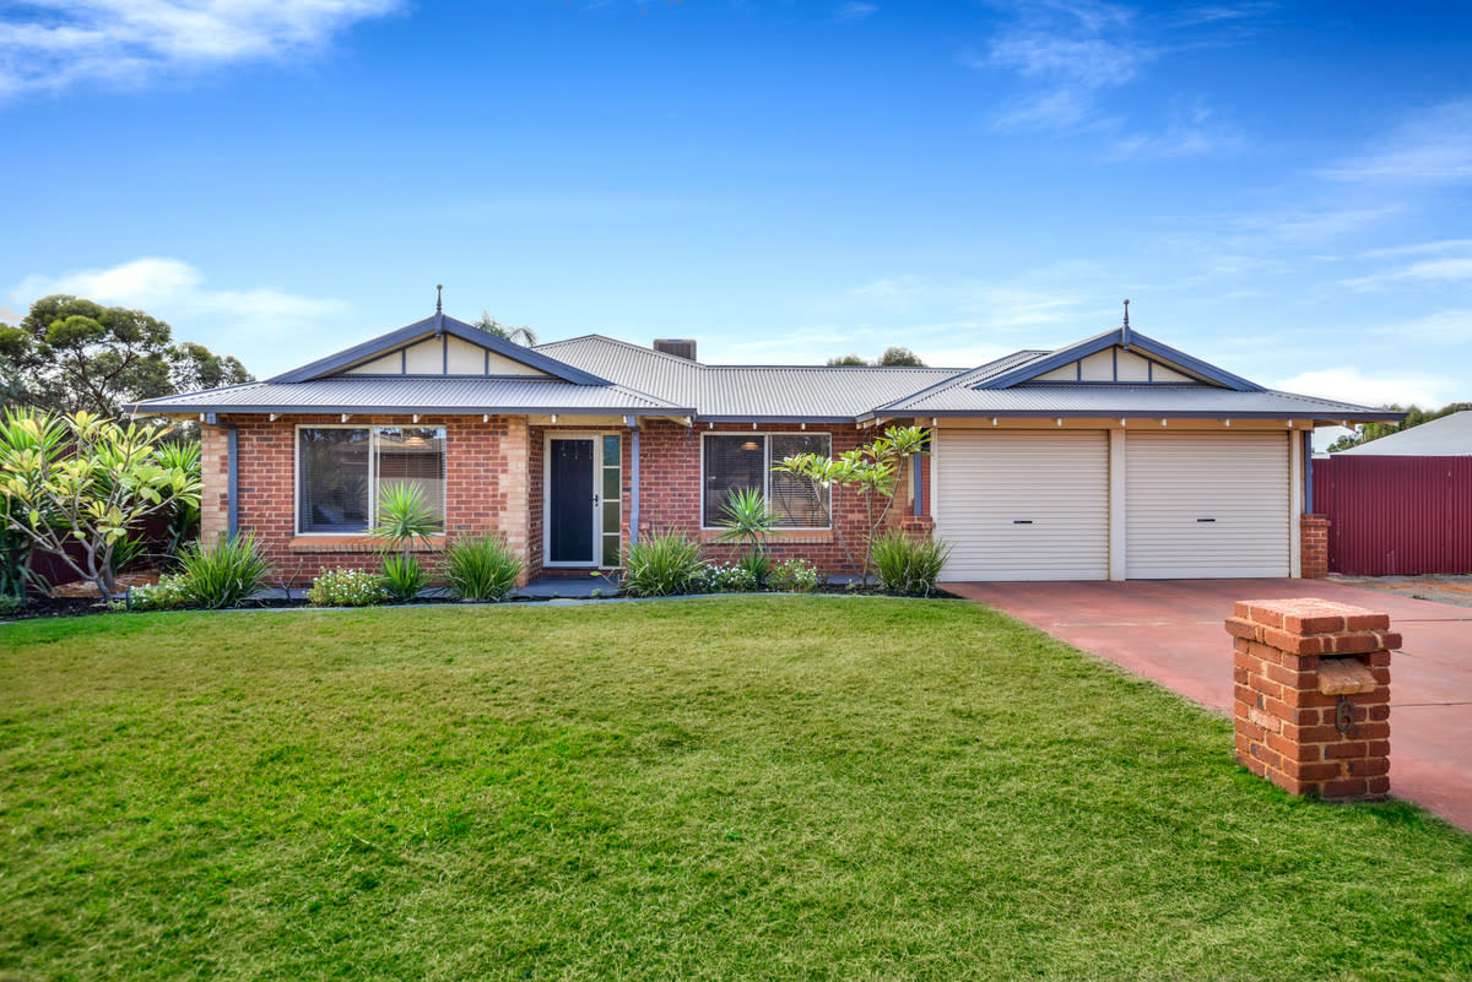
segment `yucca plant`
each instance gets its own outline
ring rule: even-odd
[[[387,588],[393,597],[402,602],[414,599],[429,581],[429,574],[411,551],[415,543],[429,544],[431,536],[441,531],[444,524],[424,499],[422,490],[417,484],[397,483],[382,488],[379,493],[378,520],[373,533],[384,541],[386,548],[397,552],[385,554],[383,574]]]
[[[523,566],[523,561],[499,538],[487,536],[458,538],[446,549],[445,572],[453,592],[459,599],[481,601],[502,601],[514,586]]]
[[[628,549],[625,561],[625,588],[628,593],[638,596],[663,596],[687,593],[695,586],[703,570],[699,544],[678,532],[664,532],[650,535],[635,543]]]
[[[412,601],[429,583],[429,574],[414,555],[387,554],[383,558],[383,572],[382,577],[384,586],[392,598],[400,602]]]
[[[875,539],[873,546],[874,566],[883,589],[888,593],[913,596],[930,596],[935,592],[937,581],[948,558],[950,550],[944,543],[929,539],[914,538],[898,530],[891,530]]]
[[[238,606],[259,591],[271,568],[251,534],[223,539],[210,549],[195,542],[181,551],[182,576],[189,596],[194,603],[202,607],[217,608]]]
[[[769,509],[764,495],[758,488],[731,489],[724,504],[719,539],[724,542],[737,542],[745,544],[753,551],[765,551],[766,539],[775,527],[775,517]]]

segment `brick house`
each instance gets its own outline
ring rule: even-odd
[[[706,365],[696,360],[694,342],[657,342],[648,348],[594,334],[525,348],[436,311],[435,315],[265,381],[144,401],[131,408],[136,414],[196,417],[202,426],[205,456],[203,538],[209,542],[236,531],[254,533],[280,572],[305,580],[327,566],[375,566],[378,544],[370,534],[378,488],[393,482],[415,482],[442,517],[445,533],[427,551],[463,534],[498,534],[527,558],[526,576],[614,568],[633,537],[671,528],[704,539],[714,557],[727,548],[714,543],[725,497],[734,488],[761,488],[779,521],[772,548],[778,557],[806,556],[830,573],[856,570],[862,551],[863,501],[846,489],[825,490],[770,470],[785,455],[807,451],[836,456],[894,423],[923,425],[932,433],[931,453],[907,462],[893,507],[892,523],[949,543],[951,579],[1097,579],[1314,575],[1321,572],[1325,529],[1312,512],[1311,434],[1314,426],[1397,418],[1395,414],[1340,402],[1271,391],[1122,326],[1054,351],[1024,350],[975,368]]]

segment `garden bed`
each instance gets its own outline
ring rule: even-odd
[[[906,597],[888,593],[876,587],[863,589],[844,582],[829,582],[809,591],[799,592],[771,590],[705,592],[652,597],[637,597],[620,590],[592,595],[533,595],[516,592],[496,602],[464,600],[448,595],[425,595],[412,600],[365,605],[378,608],[431,607],[500,604],[586,603],[620,600],[637,600],[646,601],[719,597],[796,596],[810,595],[952,600],[964,598],[938,587],[929,597]],[[110,606],[102,604],[95,595],[90,597],[33,597],[19,610],[0,614],[0,622],[41,618],[75,617],[99,614],[140,614],[154,611],[131,609],[124,598]],[[241,604],[222,608],[178,607],[173,609],[186,611],[207,612],[211,610],[332,609],[364,609],[314,605],[305,598],[305,589],[293,588],[291,598],[279,595],[255,597]]]

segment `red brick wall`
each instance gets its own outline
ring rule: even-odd
[[[338,416],[284,416],[272,423],[267,416],[243,415],[230,418],[238,430],[239,525],[242,532],[253,533],[273,563],[276,575],[305,583],[327,567],[377,568],[380,562],[375,542],[365,537],[294,535],[295,429],[298,424],[339,424]],[[525,553],[529,540],[527,424],[524,417],[492,417],[487,424],[478,416],[422,416],[417,425],[446,427],[447,534],[500,534],[512,548]],[[206,497],[211,502],[224,493],[223,427],[206,427]],[[408,416],[354,417],[348,423],[364,425],[415,425]],[[205,536],[222,534],[218,517],[205,527]]]
[[[1322,578],[1328,575],[1328,546],[1330,522],[1324,515],[1305,514],[1300,516],[1301,577],[1306,578]]]
[[[419,423],[447,428],[447,524],[450,535],[499,533],[526,556],[528,579],[543,570],[544,437],[552,428],[527,426],[524,417],[494,417],[484,424],[479,416],[422,417]],[[295,536],[294,529],[295,427],[300,424],[339,424],[338,416],[285,416],[271,423],[266,416],[244,415],[229,418],[239,428],[239,519],[241,531],[254,533],[276,567],[276,574],[304,583],[328,567],[377,568],[377,545],[364,537]],[[673,422],[648,421],[641,430],[640,528],[643,535],[652,530],[679,530],[697,538],[714,538],[700,529],[700,427],[688,428]],[[771,541],[775,558],[807,557],[826,572],[854,572],[860,567],[866,518],[862,495],[840,488],[833,491],[834,530],[780,534]],[[204,533],[207,542],[224,534],[227,518],[226,427],[205,426]],[[630,542],[632,507],[632,431],[620,428],[623,452],[623,544]],[[906,506],[909,466],[905,466],[888,520],[922,534],[930,528],[930,520],[913,521]],[[808,431],[831,433],[833,453],[839,454],[876,434],[850,426],[813,424]],[[348,422],[363,425],[414,425],[407,416],[354,417]],[[739,548],[707,541],[705,554],[714,561],[729,561]],[[716,425],[716,432],[750,432],[750,425]],[[762,427],[764,432],[799,432],[799,425]],[[590,428],[566,427],[567,432],[593,432]]]
[[[645,423],[641,437],[641,477],[640,534],[674,529],[698,538],[703,536],[700,526],[701,433],[708,432],[752,432],[750,424],[718,424],[712,429],[701,423],[691,429],[672,422],[657,421]],[[851,489],[834,488],[832,501],[833,525],[832,531],[780,533],[771,539],[771,551],[778,561],[799,556],[808,559],[828,573],[858,572],[863,557],[866,520],[863,497]],[[873,438],[879,431],[847,425],[810,423],[807,432],[832,434],[832,452],[835,456]],[[904,466],[887,521],[896,525],[904,519],[909,467]],[[729,561],[739,553],[740,548],[706,541],[705,554],[713,561]],[[761,425],[759,432],[801,432],[799,425]],[[876,499],[876,512],[882,505],[882,499]]]

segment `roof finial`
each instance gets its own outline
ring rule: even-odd
[[[442,298],[443,284],[437,284],[436,287],[437,294],[436,305],[436,314],[442,314]]]
[[[1121,334],[1122,345],[1127,349],[1130,344],[1130,332],[1129,309],[1130,300],[1127,298],[1123,300],[1123,318]]]

